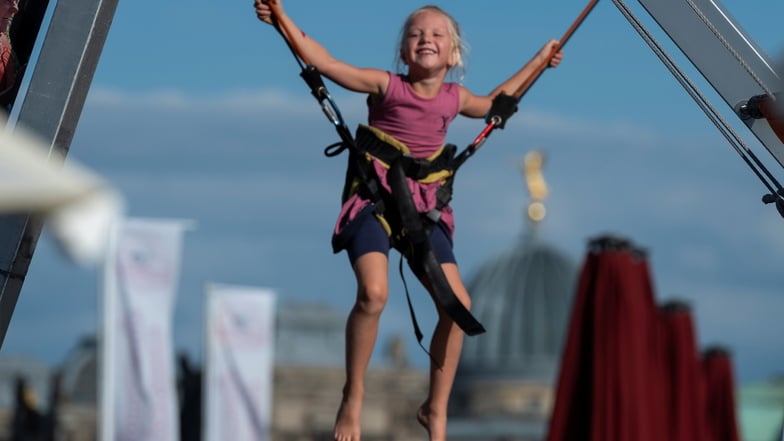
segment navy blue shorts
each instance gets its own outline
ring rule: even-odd
[[[355,220],[360,223],[356,228],[351,238],[347,242],[346,249],[352,267],[360,256],[370,252],[381,252],[388,256],[391,245],[391,241],[385,230],[378,219],[373,215],[367,215]],[[430,236],[431,245],[436,258],[439,263],[457,263],[453,251],[453,242],[446,229],[447,228],[439,223],[431,229]]]

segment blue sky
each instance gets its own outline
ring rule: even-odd
[[[354,280],[344,255],[332,255],[329,242],[342,184],[344,159],[326,159],[320,151],[338,139],[298,75],[299,68],[276,32],[256,20],[251,2],[163,1],[120,1],[69,155],[107,178],[125,195],[130,216],[193,219],[197,226],[186,235],[181,282],[175,314],[175,345],[196,355],[200,354],[203,285],[210,282],[270,287],[278,291],[281,301],[304,300],[322,303],[345,315],[353,301]],[[784,259],[784,221],[773,207],[760,203],[764,187],[643,42],[611,1],[601,1],[568,43],[561,67],[546,71],[520,104],[520,109],[504,130],[497,130],[460,173],[454,203],[457,218],[456,255],[467,279],[482,263],[515,245],[525,230],[526,189],[517,164],[525,153],[536,148],[546,153],[545,177],[550,187],[547,218],[541,229],[542,236],[580,264],[589,238],[608,232],[623,235],[649,250],[658,300],[678,297],[692,302],[700,344],[721,343],[733,350],[737,375],[743,381],[761,380],[784,371],[784,303],[781,264]],[[3,353],[25,355],[58,364],[82,335],[96,332],[98,272],[74,266],[59,255],[46,234],[39,244],[3,347]],[[489,91],[531,57],[547,39],[560,37],[587,2],[534,0],[441,4],[459,20],[471,49],[464,85],[478,93]],[[393,69],[394,45],[400,24],[419,1],[375,2],[347,0],[335,2],[285,2],[286,9],[307,33],[321,41],[336,56],[358,65]],[[784,1],[726,0],[723,4],[772,58],[784,53],[784,40],[780,32]],[[391,298],[382,320],[382,335],[403,334],[414,358],[424,358],[415,343],[396,269],[391,270]],[[328,83],[350,127],[364,120],[363,97],[346,93]],[[484,126],[483,121],[462,119],[453,125],[449,141],[465,147]],[[729,111],[664,36],[659,38],[721,111]],[[780,179],[782,169],[743,126],[740,135]],[[419,288],[412,290],[423,327],[435,322],[431,304]],[[626,3],[661,36],[636,1]]]

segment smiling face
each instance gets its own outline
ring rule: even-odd
[[[415,12],[409,19],[403,31],[400,48],[400,58],[409,68],[409,74],[426,73],[430,74],[443,72],[444,74],[452,67],[460,63],[460,53],[459,38],[457,30],[449,17],[439,10],[431,8],[425,8]]]

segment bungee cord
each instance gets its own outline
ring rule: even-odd
[[[309,61],[300,47],[289,38],[290,30],[278,21],[279,5],[276,0],[269,0],[268,4],[273,12],[271,18],[273,26],[283,39],[301,69],[300,75],[310,88],[311,93],[318,102],[323,112],[327,118],[335,127],[341,140],[326,147],[324,151],[326,156],[335,156],[348,148],[356,145],[350,129],[347,125],[336,103],[333,99],[322,79],[320,72]]]
[[[486,118],[487,125],[471,143],[456,156],[456,169],[477,151],[496,128],[503,128],[507,119],[517,111],[517,105],[523,96],[538,79],[550,63],[553,56],[562,48],[598,2],[598,0],[591,0],[559,40],[559,44],[553,48],[549,57],[538,65],[534,73],[525,80],[515,91],[512,95],[500,94],[494,98],[493,105]]]

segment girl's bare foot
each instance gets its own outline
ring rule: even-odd
[[[445,415],[437,415],[429,406],[427,402],[420,406],[417,412],[417,421],[425,428],[428,433],[428,437],[430,441],[446,441],[446,419]]]
[[[353,400],[349,398],[344,397],[341,403],[336,419],[334,431],[334,441],[359,441],[360,437],[361,421],[360,417],[361,411],[361,399],[357,400]]]

